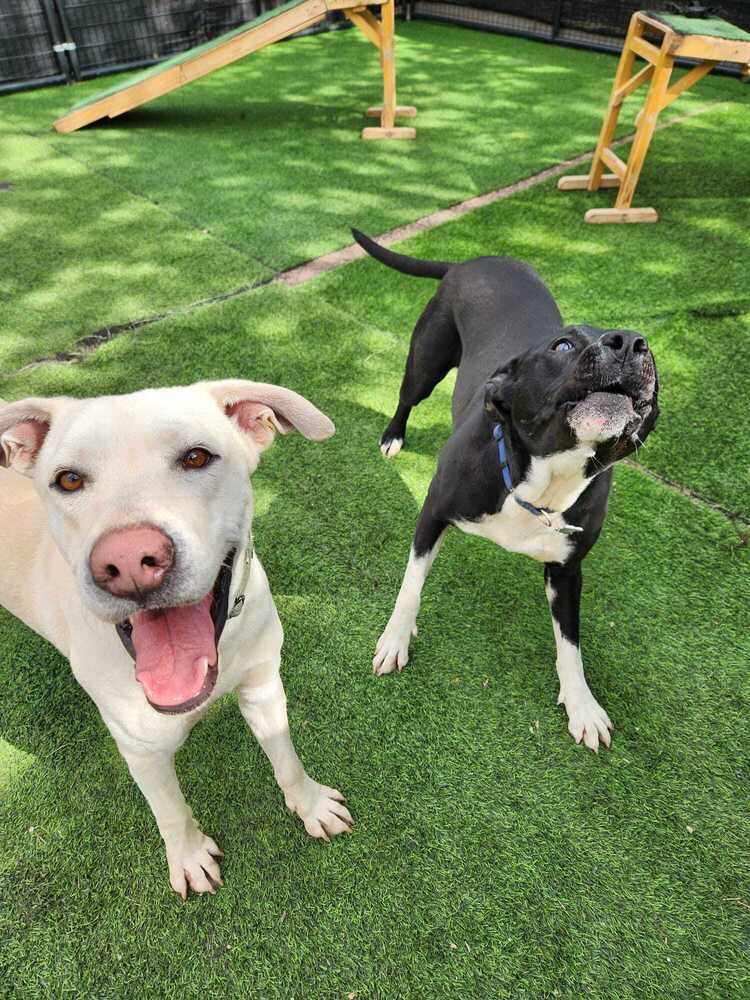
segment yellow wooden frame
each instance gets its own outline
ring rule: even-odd
[[[658,221],[658,214],[654,208],[632,208],[632,201],[659,114],[683,93],[711,71],[718,62],[736,62],[746,67],[750,61],[750,43],[700,35],[683,35],[641,11],[633,14],[615,75],[608,106],[589,173],[584,176],[566,176],[559,179],[558,188],[564,191],[584,189],[590,191],[611,187],[619,188],[614,209],[590,209],[585,216],[586,221],[592,223],[633,223]],[[636,132],[627,163],[618,157],[611,148],[621,106],[626,98],[645,83],[650,83],[643,107],[636,121]],[[700,63],[689,70],[670,88],[669,83],[676,58],[701,59]],[[651,35],[661,33],[661,44],[654,44],[643,37],[647,31]],[[636,56],[646,61],[646,66],[633,73]]]
[[[282,12],[258,25],[249,24],[246,31],[234,34],[223,43],[158,72],[115,93],[72,110],[54,122],[54,128],[61,134],[74,131],[104,117],[114,118],[176,89],[320,21],[331,11],[339,10],[378,48],[383,78],[383,104],[367,109],[366,115],[380,117],[380,127],[365,127],[361,133],[364,139],[414,139],[417,133],[413,127],[396,127],[395,120],[398,116],[414,117],[417,109],[409,106],[397,106],[396,99],[395,37],[395,0],[368,0],[368,6],[353,0],[306,0],[306,2]],[[367,6],[380,7],[379,19],[369,10]]]

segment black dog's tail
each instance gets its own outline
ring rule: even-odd
[[[406,274],[418,277],[441,279],[453,265],[452,263],[435,261],[422,260],[393,252],[383,247],[361,232],[356,229],[352,229],[352,233],[357,243],[371,256],[389,267]]]

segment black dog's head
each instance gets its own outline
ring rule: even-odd
[[[573,326],[566,328],[546,344],[529,350],[498,370],[486,385],[485,407],[493,419],[509,423],[531,456],[550,455],[585,443],[594,447],[600,459],[610,464],[633,451],[651,431],[658,415],[658,380],[654,360],[646,340],[641,334],[625,330],[602,330],[587,326]]]

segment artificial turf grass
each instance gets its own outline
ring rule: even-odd
[[[418,106],[417,142],[361,142],[362,111],[378,99],[381,86],[378,62],[370,43],[355,31],[322,34],[271,47],[105,125],[54,138],[54,145],[112,179],[155,200],[179,217],[198,224],[280,270],[349,243],[352,222],[377,233],[532,174],[595,145],[616,64],[612,57],[454,27],[413,21],[398,24],[399,99]],[[43,131],[71,104],[70,87],[6,97],[3,107],[14,121],[26,128]],[[713,99],[737,95],[736,83],[716,76],[680,99],[679,114]],[[631,122],[639,103],[627,102],[622,117],[623,129]],[[93,81],[74,88],[84,97],[93,94],[102,84]],[[570,92],[569,101],[559,101],[560,91]]]
[[[747,388],[750,382],[750,297],[747,286],[750,214],[750,198],[747,194],[748,105],[732,103],[656,135],[638,192],[638,203],[658,206],[663,220],[655,226],[594,226],[584,223],[584,211],[612,203],[611,190],[592,195],[557,192],[554,181],[467,214],[456,221],[422,233],[398,246],[403,253],[440,260],[463,260],[488,254],[510,255],[528,262],[539,272],[558,301],[565,321],[639,329],[648,336],[659,366],[662,415],[656,431],[636,458],[649,468],[750,519],[750,480],[745,443],[750,436]],[[397,334],[393,371],[402,371],[411,330],[437,284],[396,273],[367,258],[323,276],[310,287],[339,309],[353,311],[361,321],[375,323]],[[728,161],[724,139],[732,134],[736,155]]]
[[[152,821],[90,706],[57,656],[6,615],[3,648],[6,699],[0,733],[14,747],[13,778],[5,800],[6,884],[5,980],[22,991],[191,996],[231,991],[267,996],[398,995],[613,996],[741,995],[749,987],[743,956],[747,897],[746,818],[741,809],[747,743],[740,738],[747,715],[745,552],[728,524],[620,468],[605,534],[587,565],[583,648],[593,688],[618,725],[614,750],[597,758],[571,745],[554,701],[553,647],[538,567],[467,538],[450,538],[428,584],[411,674],[378,684],[368,673],[372,646],[395,597],[416,511],[448,422],[447,385],[415,413],[408,451],[388,465],[377,455],[376,440],[395,398],[417,286],[395,291],[396,323],[385,309],[374,317],[387,331],[368,329],[362,291],[352,283],[346,313],[323,309],[318,285],[291,295],[276,289],[122,338],[76,369],[48,368],[6,383],[5,393],[122,391],[158,382],[235,374],[278,379],[306,391],[337,418],[340,435],[319,448],[290,437],[269,454],[259,475],[258,543],[287,629],[285,672],[295,738],[311,773],[347,792],[358,821],[357,834],[327,851],[309,843],[282,806],[267,766],[228,699],[197,728],[179,762],[186,794],[204,825],[226,849],[226,886],[216,898],[181,906],[168,888],[162,850]]]
[[[298,40],[263,53],[263,62],[248,61],[186,89],[176,104],[150,106],[134,118],[68,136],[53,136],[48,124],[71,100],[71,91],[93,93],[101,84],[94,80],[75,88],[54,88],[4,98],[2,175],[13,181],[13,190],[0,194],[6,244],[7,304],[0,328],[0,365],[11,368],[41,356],[65,350],[94,332],[164,312],[252,283],[270,274],[258,259],[280,268],[347,242],[352,221],[374,232],[532,172],[593,144],[614,61],[605,57],[468,31],[423,25],[403,26],[402,76],[421,101],[419,141],[414,144],[360,142],[358,110],[373,85],[359,71],[370,50],[352,33]],[[735,83],[717,77],[677,106],[681,112],[713,97],[737,94]],[[561,80],[575,80],[578,97],[563,114],[548,96]],[[501,134],[477,127],[475,98],[478,87],[486,92],[481,121],[503,122]],[[274,101],[242,96],[261,82]],[[359,97],[348,89],[352,73],[359,82]],[[624,129],[632,117],[633,104],[623,114]],[[469,56],[474,74],[463,72]],[[311,110],[311,94],[322,95]]]
[[[194,996],[233,992],[272,997],[387,996],[612,997],[739,996],[750,985],[741,952],[747,928],[747,816],[741,796],[747,774],[747,552],[729,522],[625,468],[619,467],[604,535],[585,565],[583,645],[591,686],[617,724],[613,751],[595,756],[571,743],[555,701],[554,650],[539,565],[456,533],[450,536],[427,584],[412,662],[400,678],[372,678],[368,661],[397,591],[413,526],[449,418],[447,385],[415,411],[409,449],[389,464],[379,456],[376,442],[401,377],[392,355],[400,340],[327,306],[312,286],[294,291],[276,287],[119,338],[74,369],[52,365],[16,378],[3,391],[101,393],[201,377],[236,375],[281,381],[303,391],[335,418],[339,434],[321,446],[284,438],[265,456],[256,479],[256,539],[287,633],[283,666],[294,738],[310,773],[347,793],[357,821],[356,833],[326,849],[307,840],[298,822],[286,815],[268,767],[229,698],[212,710],[180,754],[178,771],[197,817],[227,852],[221,893],[182,906],[171,892],[155,825],[91,706],[55,652],[4,613],[0,617],[0,671],[5,675],[0,732],[14,765],[2,806],[5,979],[32,995],[69,990],[99,995]]]
[[[0,179],[9,179],[13,188],[0,194],[0,255],[3,259],[0,323],[0,370],[6,371],[36,359],[68,350],[79,340],[107,327],[131,322],[189,305],[205,297],[251,285],[271,274],[257,261],[228,246],[205,230],[175,218],[146,198],[133,194],[55,148],[48,137],[33,137],[13,130],[7,123],[0,130]]]

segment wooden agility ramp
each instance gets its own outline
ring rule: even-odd
[[[579,190],[596,191],[602,188],[618,188],[614,207],[590,209],[585,215],[585,221],[591,223],[653,223],[659,221],[656,209],[649,207],[632,207],[632,201],[660,112],[706,75],[720,62],[738,63],[746,76],[750,67],[750,33],[719,18],[695,18],[667,13],[638,11],[632,17],[615,76],[599,139],[588,175],[562,177],[557,184],[561,191]],[[646,83],[649,87],[644,105],[636,120],[636,133],[627,163],[618,157],[612,147],[620,110],[626,98]],[[670,87],[671,75],[677,58],[685,58],[698,62]],[[635,61],[638,56],[647,64],[635,72]]]
[[[415,117],[416,108],[396,105],[395,34],[395,0],[369,0],[367,5],[349,0],[288,0],[288,2],[225,34],[130,77],[122,83],[83,102],[54,122],[54,128],[61,133],[72,132],[102,118],[114,118],[221,68],[271,44],[309,27],[324,19],[329,12],[339,10],[378,48],[383,79],[383,103],[367,110],[366,115],[380,118],[380,125],[362,129],[364,139],[414,139],[417,131],[411,127],[396,127],[396,117]],[[381,17],[376,17],[368,7],[379,7]]]

